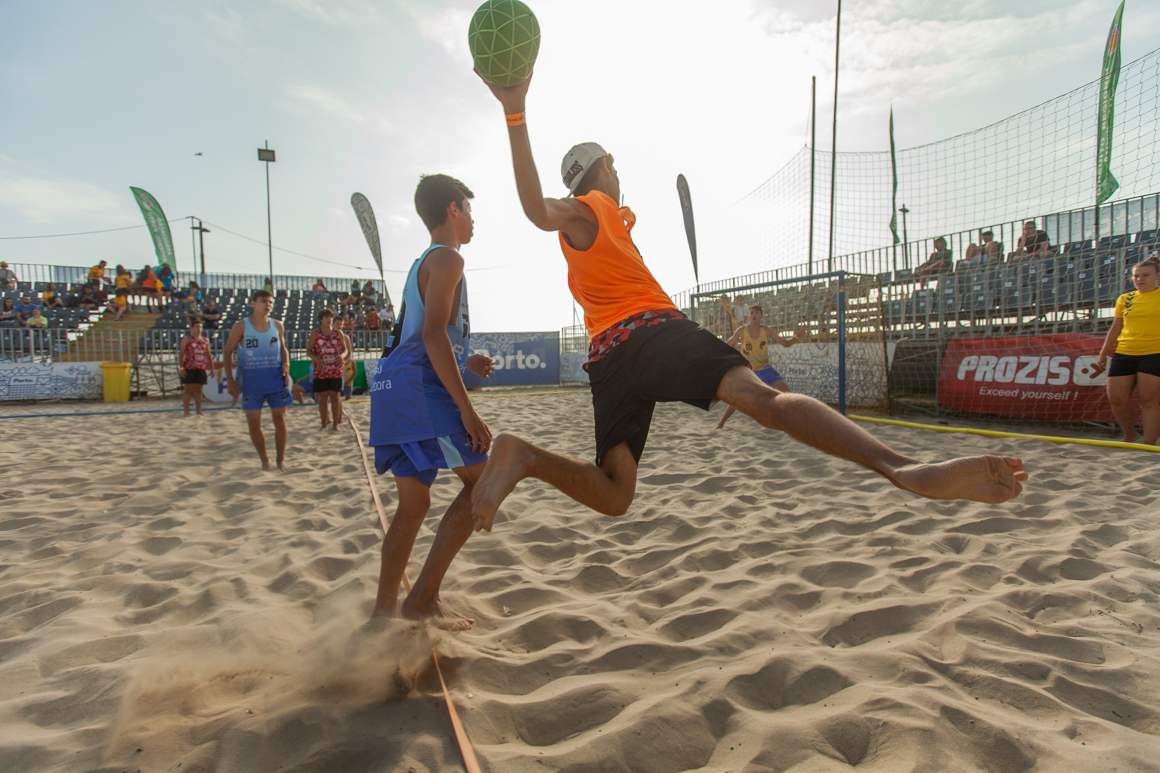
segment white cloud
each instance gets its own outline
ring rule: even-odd
[[[46,222],[79,215],[100,214],[113,215],[130,195],[119,197],[107,191],[85,182],[74,180],[57,180],[14,176],[0,169],[0,207],[11,208],[30,220],[37,222]]]
[[[273,0],[274,4],[308,20],[322,23],[332,26],[360,26],[380,20],[382,16],[378,7],[373,3],[366,0],[328,0],[324,3],[316,0]]]
[[[456,58],[471,61],[467,38],[467,32],[474,10],[455,7],[433,10],[416,2],[409,2],[405,6],[411,13],[422,38],[437,43]]]
[[[362,111],[356,110],[340,97],[322,87],[314,86],[300,85],[287,87],[287,93],[296,100],[313,108],[319,109],[380,133],[390,133],[393,127],[390,121],[373,108]]]

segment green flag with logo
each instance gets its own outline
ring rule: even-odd
[[[891,218],[889,223],[889,227],[893,235],[893,243],[897,245],[900,241],[897,228],[897,192],[898,184],[894,135],[893,116],[892,106],[890,111],[889,128],[890,156],[891,161],[892,177],[892,195]]]
[[[143,189],[131,187],[133,195],[139,206],[154,243],[156,254],[160,265],[167,265],[176,272],[177,269],[175,255],[171,234],[166,218],[159,204],[153,196]]]
[[[1121,62],[1122,24],[1124,2],[1121,3],[1115,15],[1109,32],[1103,60],[1098,119],[1097,162],[1097,206],[1112,196],[1119,186],[1110,169],[1114,115],[1114,104]]]

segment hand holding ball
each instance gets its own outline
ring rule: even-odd
[[[531,10],[521,0],[486,0],[477,10],[470,23],[468,32],[469,44],[476,70],[487,83],[504,88],[518,85],[530,77],[538,52],[540,41],[539,24]]]

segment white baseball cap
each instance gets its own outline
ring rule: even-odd
[[[598,144],[591,141],[573,146],[564,157],[561,167],[562,181],[569,191],[569,195],[573,194],[576,188],[592,165],[609,154]]]

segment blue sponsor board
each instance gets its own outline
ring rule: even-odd
[[[471,333],[471,353],[485,354],[495,360],[495,369],[490,379],[483,379],[470,373],[463,374],[466,387],[497,386],[510,386],[558,384],[560,379],[559,331],[547,332],[515,333]]]

